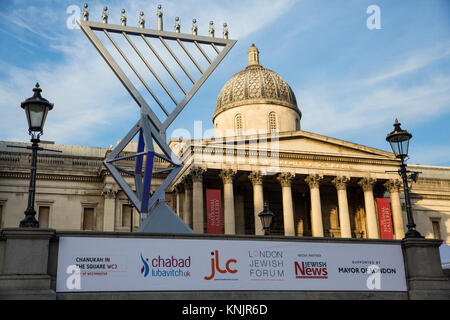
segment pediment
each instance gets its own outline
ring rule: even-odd
[[[290,153],[311,154],[335,156],[357,157],[379,159],[395,159],[394,155],[390,152],[357,144],[350,142],[321,135],[305,131],[296,131],[292,132],[284,132],[279,134],[278,139],[278,148],[280,153]],[[222,140],[209,140],[207,145],[223,144],[226,145],[234,144],[239,148],[243,148],[247,150],[267,149],[271,149],[268,139],[268,135],[258,135],[260,136],[238,137],[227,138]]]

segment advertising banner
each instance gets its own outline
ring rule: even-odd
[[[396,244],[369,244],[257,241],[193,239],[156,239],[61,237],[59,243],[57,278],[56,291],[61,292],[92,291],[150,291],[179,290],[183,291],[198,290],[320,290],[343,291],[407,291],[401,246]]]
[[[222,234],[222,212],[221,193],[221,189],[206,189],[206,198],[207,220],[207,234]]]
[[[388,198],[376,198],[378,211],[380,231],[380,235],[381,239],[393,239],[393,230],[389,200]]]

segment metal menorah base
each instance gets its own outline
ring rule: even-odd
[[[159,201],[151,211],[150,215],[142,222],[140,228],[139,226],[138,232],[163,233],[194,233],[192,229],[184,223],[184,221],[179,218],[164,201]]]

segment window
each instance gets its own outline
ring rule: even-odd
[[[436,239],[442,239],[441,236],[440,227],[440,223],[439,219],[432,219],[432,227],[435,240]]]
[[[298,118],[296,118],[295,121],[295,130],[298,131],[300,130],[300,123]]]
[[[270,132],[274,132],[277,131],[277,124],[276,113],[274,112],[270,112],[269,115],[269,126]]]
[[[97,211],[98,202],[84,201],[80,203],[82,208],[81,215],[81,222],[80,229],[83,230],[89,230],[94,231],[98,227],[101,231],[103,227],[103,212],[100,212],[100,216],[97,215]]]
[[[2,228],[2,223],[3,209],[3,205],[0,205],[0,228]]]
[[[39,206],[39,211],[38,215],[39,227],[42,228],[48,228],[49,226],[49,217],[50,207],[48,206]]]
[[[94,230],[95,228],[95,226],[94,221],[95,223],[94,216],[94,208],[89,208],[85,207],[84,209],[83,207],[83,230]]]
[[[243,124],[242,123],[242,116],[241,114],[237,114],[235,117],[235,129],[236,135],[242,135]]]
[[[130,228],[131,224],[131,220],[132,208],[130,205],[126,204],[125,203],[122,207],[122,227],[126,227]]]

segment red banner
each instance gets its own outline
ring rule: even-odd
[[[206,189],[206,198],[207,220],[207,234],[222,234],[222,214],[221,193],[221,189]]]
[[[378,210],[380,230],[380,235],[381,239],[393,239],[393,231],[390,206],[388,198],[376,198]]]

